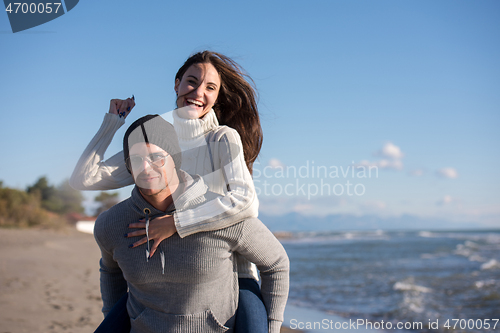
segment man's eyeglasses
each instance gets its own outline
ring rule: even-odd
[[[145,157],[138,155],[132,155],[127,158],[126,163],[128,169],[131,170],[136,170],[140,169],[143,165],[143,161],[145,160],[153,167],[159,168],[164,166],[165,164],[166,159],[169,155],[165,155],[161,153],[153,153]]]

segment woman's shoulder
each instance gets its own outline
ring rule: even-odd
[[[217,157],[222,155],[229,159],[228,161],[233,161],[237,157],[238,157],[243,150],[242,142],[240,136],[236,130],[230,127],[226,126],[220,126],[210,134],[207,138],[207,142],[210,148]],[[218,167],[217,163],[214,167]]]
[[[209,133],[210,136],[209,141],[220,142],[218,141],[226,140],[230,142],[240,142],[241,140],[239,133],[234,129],[228,126],[224,125],[219,125],[218,127],[213,130]]]

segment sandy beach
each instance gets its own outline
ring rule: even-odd
[[[0,229],[0,311],[1,333],[62,332],[70,333],[93,332],[103,318],[101,311],[102,306],[99,288],[99,264],[100,252],[92,235],[79,232],[72,228],[68,228],[61,231],[29,229]],[[283,329],[282,332],[300,332],[297,330]]]
[[[0,321],[2,325],[1,333],[46,332],[92,332],[102,320],[98,265],[100,253],[92,235],[81,233],[73,229],[68,228],[62,231],[27,229],[20,230],[12,229],[0,229],[0,286],[1,302]]]

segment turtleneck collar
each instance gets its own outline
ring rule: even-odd
[[[219,126],[219,122],[213,109],[210,110],[206,115],[199,119],[185,119],[178,116],[177,109],[173,111],[174,126],[178,135],[179,139],[194,139],[206,134]]]

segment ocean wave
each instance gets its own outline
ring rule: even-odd
[[[422,286],[417,285],[410,282],[396,282],[393,287],[394,290],[410,291],[414,291],[422,293],[431,293],[433,289]]]
[[[473,232],[469,233],[457,232],[447,232],[439,233],[439,237],[453,238],[467,240],[477,242],[482,242],[490,244],[496,244],[500,245],[500,235],[497,230],[496,232]]]
[[[500,262],[494,259],[492,259],[487,262],[481,265],[481,270],[499,269],[500,267]]]
[[[438,237],[438,235],[434,233],[427,231],[421,231],[417,234],[421,237],[427,238],[431,238]]]
[[[475,249],[479,249],[479,245],[476,243],[469,240],[467,240],[464,245],[469,248]]]
[[[350,241],[359,241],[382,240],[389,240],[391,237],[385,232],[381,230],[374,231],[356,231],[334,232],[298,232],[294,233],[289,237],[282,240],[288,243],[330,243]]]
[[[471,261],[484,262],[488,260],[483,257],[479,255],[471,255],[468,259]]]
[[[420,255],[420,258],[423,259],[428,259],[428,260],[432,259],[443,258],[448,256],[451,254],[444,252],[440,252],[442,253],[433,253],[435,254],[428,253],[424,253]]]
[[[468,247],[464,244],[458,244],[456,247],[455,251],[453,253],[457,255],[461,255],[465,257],[469,257],[476,253],[476,249],[472,249]]]
[[[405,297],[403,303],[403,307],[406,308],[412,312],[419,313],[423,313],[425,310],[425,306],[421,303],[423,303],[423,301],[421,297],[412,297],[405,295]]]
[[[299,300],[314,308],[324,311],[330,311],[350,317],[363,316],[373,321],[390,320],[426,321],[438,318],[497,318],[500,305],[500,281],[497,276],[500,271],[500,238],[489,231],[452,231],[446,232],[436,231],[419,233],[419,231],[369,232],[347,231],[341,232],[306,234],[300,236],[312,236],[309,244],[289,243],[285,245],[293,264],[290,276],[291,286],[290,300]],[[317,239],[333,239],[321,243]]]
[[[475,283],[475,287],[479,289],[484,288],[482,287],[493,286],[496,284],[496,281],[492,279],[488,279],[490,280],[476,281]]]
[[[420,258],[425,259],[434,259],[439,257],[438,255],[434,254],[425,253],[420,255]]]

